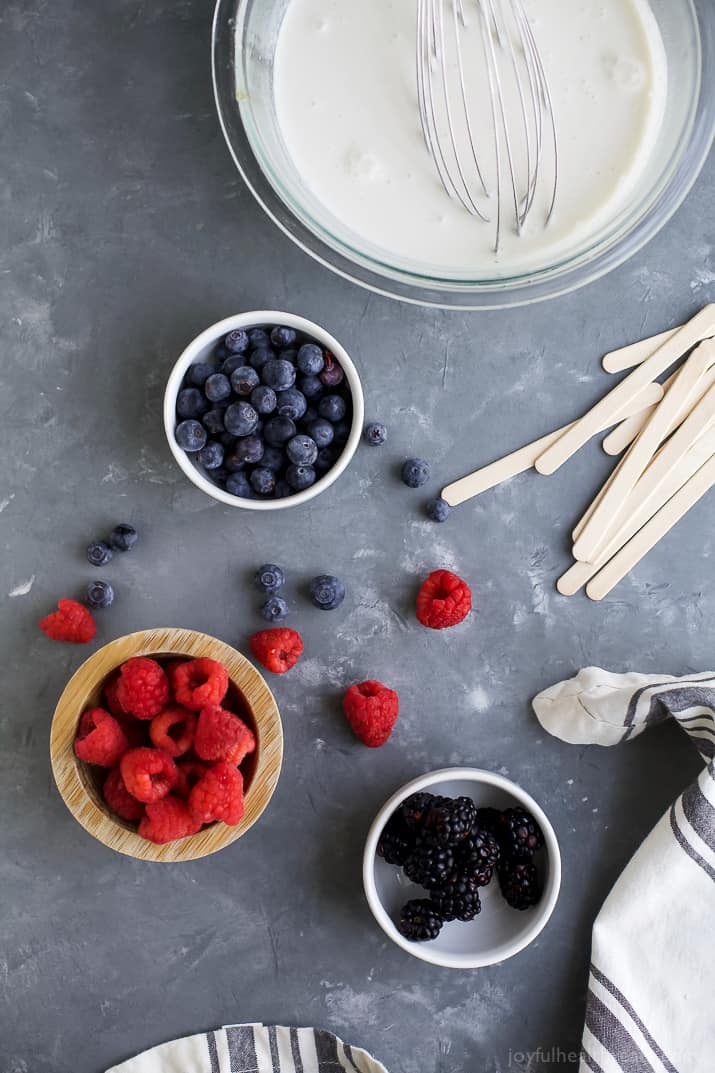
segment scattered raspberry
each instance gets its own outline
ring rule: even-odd
[[[221,663],[207,658],[201,658],[180,663],[172,669],[171,676],[176,701],[188,708],[198,711],[210,705],[219,705],[227,693],[229,680],[227,671]]]
[[[456,575],[446,570],[437,570],[430,574],[424,582],[417,597],[417,619],[424,626],[434,629],[443,629],[456,625],[465,619],[472,607],[472,596],[468,585]]]
[[[195,714],[178,704],[169,704],[161,713],[153,718],[149,727],[149,734],[152,744],[174,758],[181,756],[192,748],[197,724],[197,718]]]
[[[84,712],[80,720],[74,744],[74,752],[80,760],[106,767],[114,767],[129,747],[129,743],[117,720],[102,708],[93,708]]]
[[[111,771],[105,780],[103,787],[103,798],[111,810],[124,820],[132,822],[139,820],[144,814],[144,805],[135,799],[127,790],[121,775],[121,770],[117,767]]]
[[[274,673],[281,674],[286,672],[295,665],[303,651],[303,643],[301,637],[295,630],[287,628],[275,628],[259,631],[250,638],[250,646],[254,655],[264,667]]]
[[[118,670],[105,682],[104,689],[104,698],[106,706],[112,715],[118,718],[124,717],[128,714],[121,705],[118,698],[118,688],[120,673]]]
[[[256,746],[255,736],[248,726],[236,715],[218,706],[210,706],[200,712],[194,743],[194,750],[199,757],[208,761],[226,760],[236,765],[240,764],[246,755],[254,750]]]
[[[126,751],[119,762],[122,777],[128,792],[140,802],[153,803],[166,796],[176,783],[178,774],[174,760],[162,750],[144,747]]]
[[[41,630],[51,639],[76,643],[87,643],[94,638],[96,631],[96,624],[90,612],[81,604],[74,600],[61,598],[58,602],[58,610],[41,619],[39,625]]]
[[[122,664],[117,691],[118,701],[125,711],[139,719],[148,720],[159,714],[169,700],[169,683],[163,669],[156,660],[144,657],[134,657]]]
[[[209,764],[200,760],[191,758],[179,760],[177,764],[178,777],[174,789],[174,793],[179,797],[183,799],[187,799],[193,787],[199,780],[210,768]]]
[[[399,699],[397,693],[377,681],[369,680],[350,687],[344,696],[343,704],[346,717],[355,735],[368,747],[381,747],[389,738],[398,716],[399,708]]]
[[[243,779],[239,770],[228,762],[222,761],[210,768],[191,790],[189,798],[189,807],[196,822],[202,824],[217,820],[233,826],[239,823],[244,811],[243,788]]]
[[[139,825],[138,834],[142,837],[158,844],[162,844],[186,837],[196,833],[200,828],[201,824],[195,821],[186,803],[173,796],[168,796],[154,803],[147,804],[145,814]]]

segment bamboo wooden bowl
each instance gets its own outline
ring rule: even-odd
[[[268,804],[277,784],[282,762],[283,736],[279,712],[273,696],[262,676],[244,656],[228,645],[206,634],[174,627],[139,632],[119,638],[97,651],[75,672],[62,693],[53,717],[50,740],[52,771],[62,798],[75,819],[92,835],[110,848],[137,859],[166,862],[195,860],[218,851],[242,836],[258,819]],[[110,674],[129,658],[136,656],[210,658],[223,663],[229,674],[229,696],[239,694],[258,740],[256,751],[244,762],[245,812],[238,826],[215,823],[196,834],[167,844],[156,845],[138,836],[134,827],[112,813],[103,801],[100,790],[101,780],[97,770],[77,759],[73,747],[78,722],[85,709],[100,705],[103,685]]]

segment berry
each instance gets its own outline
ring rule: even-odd
[[[214,366],[209,363],[203,362],[197,362],[188,367],[185,378],[186,385],[201,389],[210,375],[214,372]]]
[[[459,845],[460,860],[463,868],[473,874],[481,875],[487,871],[491,872],[498,862],[501,853],[499,844],[494,834],[489,830],[481,829],[475,824],[467,838]]]
[[[107,708],[111,714],[118,718],[125,718],[128,714],[124,710],[119,702],[117,693],[119,678],[119,673],[118,671],[106,681],[104,687],[104,697]]]
[[[475,827],[496,834],[500,823],[502,814],[500,810],[490,807],[482,807],[477,809],[477,817]]]
[[[363,432],[363,437],[366,443],[372,446],[380,446],[384,445],[387,439],[387,430],[384,424],[377,422],[373,422],[366,425]]]
[[[251,393],[250,400],[251,404],[258,414],[265,415],[271,414],[276,409],[277,403],[277,397],[276,393],[272,388],[259,384]]]
[[[214,348],[214,355],[217,361],[222,362],[228,357],[229,351],[224,341],[219,341]]]
[[[209,402],[218,403],[230,397],[232,384],[224,373],[213,373],[206,381],[204,385],[204,393]]]
[[[225,408],[214,408],[202,416],[202,423],[207,432],[212,435],[218,435],[225,432],[224,418]]]
[[[101,707],[85,710],[80,720],[74,743],[75,754],[82,761],[109,768],[114,767],[129,747],[129,743],[118,721]]]
[[[403,463],[401,474],[402,481],[409,487],[415,489],[422,486],[429,480],[431,473],[431,468],[429,462],[420,458],[410,458]]]
[[[462,842],[471,831],[476,817],[476,808],[472,800],[467,797],[459,797],[454,799],[446,798],[438,804],[434,804],[427,814],[422,827],[422,838],[431,844],[441,844],[456,845]]]
[[[236,765],[240,764],[246,755],[254,751],[256,746],[255,736],[248,726],[239,717],[217,705],[210,705],[201,711],[193,744],[195,753],[200,759],[208,761],[227,761]]]
[[[90,612],[81,604],[74,600],[61,598],[58,602],[58,610],[44,617],[39,624],[41,630],[51,639],[76,643],[87,643],[94,638],[96,631],[96,625]]]
[[[284,621],[287,617],[289,613],[289,607],[286,601],[282,598],[278,596],[271,596],[263,605],[261,609],[262,616],[270,623],[276,623]]]
[[[333,466],[338,454],[333,448],[330,447],[320,448],[315,464],[316,473],[322,474],[328,471]]]
[[[104,800],[110,809],[121,818],[129,822],[134,822],[140,819],[144,814],[144,805],[133,797],[127,790],[122,778],[120,769],[116,766],[107,776],[104,782],[102,792]]]
[[[356,736],[367,746],[373,748],[382,746],[389,738],[399,714],[399,699],[397,693],[375,680],[370,680],[350,686],[343,699],[343,706],[346,718]]]
[[[481,903],[477,886],[468,876],[459,871],[453,871],[447,878],[440,888],[430,892],[430,896],[445,921],[461,920],[466,922],[475,918],[481,912]]]
[[[195,714],[178,704],[169,704],[161,713],[152,719],[149,728],[149,734],[152,744],[157,748],[162,749],[173,758],[180,757],[192,748],[196,730],[197,718]]]
[[[291,418],[279,416],[274,416],[267,421],[264,430],[264,438],[266,442],[275,446],[282,446],[290,440],[296,433],[296,426]]]
[[[244,808],[243,793],[243,779],[238,768],[225,761],[220,761],[207,771],[196,783],[190,792],[188,806],[195,821],[201,824],[216,821],[222,821],[231,826],[238,824],[243,815]]]
[[[316,480],[316,471],[311,465],[293,464],[288,467],[286,474],[286,479],[289,485],[294,491],[298,492],[306,489],[314,484]]]
[[[188,452],[196,452],[200,450],[204,447],[207,441],[207,434],[202,424],[196,420],[184,420],[175,428],[175,438],[179,447]]]
[[[237,396],[250,396],[260,383],[260,378],[258,372],[251,366],[240,366],[231,373],[230,381],[230,385]]]
[[[106,565],[110,562],[113,556],[111,547],[103,541],[98,541],[89,544],[86,550],[86,555],[87,559],[91,565],[98,567]]]
[[[541,884],[534,864],[530,861],[516,861],[507,859],[501,862],[498,868],[498,874],[501,891],[508,904],[514,909],[525,910],[538,903],[541,896]]]
[[[295,665],[303,651],[303,643],[299,634],[294,630],[284,627],[263,630],[256,633],[250,639],[250,646],[253,654],[263,666],[274,673],[283,674]]]
[[[263,457],[265,448],[263,442],[259,436],[253,434],[242,438],[237,441],[234,451],[231,454],[231,459],[232,465],[241,464],[255,464],[261,461]]]
[[[349,437],[351,429],[351,425],[349,421],[343,420],[336,423],[334,427],[334,441],[336,445],[344,445],[347,441]]]
[[[297,354],[297,349],[292,347],[279,350],[279,357],[289,362],[294,365],[296,364]]]
[[[276,477],[274,471],[266,467],[257,467],[251,474],[250,478],[251,486],[257,494],[269,496],[275,491]]]
[[[446,846],[431,846],[418,842],[416,847],[404,863],[404,873],[411,881],[428,889],[439,888],[446,880],[453,867],[454,860],[452,847]]]
[[[436,798],[433,794],[426,792],[416,792],[408,797],[399,807],[398,812],[403,821],[409,829],[416,833],[420,831],[423,823],[433,803],[440,799]]]
[[[230,474],[226,481],[226,491],[230,494],[242,498],[250,498],[252,491],[249,481],[245,474],[241,472],[237,472]]]
[[[300,347],[297,356],[297,365],[299,370],[306,375],[317,376],[323,369],[325,363],[322,350],[319,346],[313,343],[306,343]]]
[[[434,629],[443,629],[456,625],[465,619],[472,607],[471,591],[465,582],[456,575],[446,570],[437,570],[430,574],[423,583],[418,595],[416,613],[418,621],[424,626]]]
[[[402,866],[415,847],[415,835],[406,825],[397,811],[390,818],[381,832],[377,847],[377,854],[389,864]]]
[[[344,371],[330,352],[326,351],[324,357],[325,360],[324,367],[320,374],[320,380],[325,386],[332,387],[338,386],[344,380]]]
[[[296,378],[296,371],[293,365],[288,361],[282,358],[274,358],[265,362],[261,370],[261,378],[263,383],[267,386],[273,388],[276,392],[284,390],[293,386]]]
[[[248,436],[255,432],[258,424],[258,414],[249,402],[241,401],[232,404],[228,407],[224,416],[224,422],[227,432],[237,437]]]
[[[296,331],[292,328],[284,326],[275,326],[271,331],[270,336],[270,340],[273,345],[278,348],[290,347],[296,342],[297,336]]]
[[[279,591],[285,585],[285,576],[283,571],[278,565],[267,563],[258,568],[254,578],[255,585],[261,591],[269,594],[273,594]]]
[[[197,759],[184,757],[177,762],[178,778],[173,791],[177,796],[183,799],[188,799],[191,790],[198,780],[209,770],[210,766],[208,763]]]
[[[114,597],[114,590],[110,583],[100,580],[98,581],[90,582],[87,588],[87,603],[94,609],[101,609],[109,607],[113,603]]]
[[[230,353],[243,353],[248,349],[249,343],[249,333],[243,329],[238,328],[233,330],[227,334],[223,341],[225,348]]]
[[[223,465],[224,457],[224,448],[218,441],[210,441],[197,453],[197,459],[198,463],[208,470],[214,470],[218,469]]]
[[[293,490],[285,479],[277,480],[274,492],[274,498],[278,499],[283,498],[287,498],[293,494]]]
[[[409,940],[418,942],[434,940],[439,935],[444,919],[434,902],[427,899],[412,899],[405,904],[401,910],[399,922],[397,926],[400,933]]]
[[[230,379],[235,370],[246,364],[246,358],[244,354],[235,354],[226,358],[223,362],[220,370],[222,374]]]
[[[307,431],[312,440],[316,443],[317,448],[321,449],[329,446],[332,442],[334,438],[334,427],[327,419],[318,417],[308,424]]]
[[[314,375],[305,375],[299,382],[299,387],[304,396],[309,399],[314,399],[322,395],[323,391],[323,385],[319,377]]]
[[[275,352],[269,346],[264,346],[255,349],[251,354],[250,359],[250,365],[260,373],[266,364],[270,361],[276,358]]]
[[[199,711],[208,706],[221,704],[227,692],[229,683],[228,672],[220,662],[206,658],[199,658],[180,663],[171,669],[171,680],[176,702],[192,710]]]
[[[346,591],[344,584],[340,578],[329,575],[320,575],[312,579],[309,590],[311,600],[315,607],[324,610],[334,610],[344,601]]]
[[[451,508],[445,499],[438,497],[427,502],[425,509],[427,515],[430,520],[438,523],[442,523],[446,521],[449,515]]]
[[[284,467],[286,461],[286,456],[282,448],[271,445],[267,445],[264,449],[261,461],[262,466],[276,472]]]
[[[178,392],[176,403],[176,413],[179,418],[184,419],[200,418],[209,408],[207,401],[203,393],[196,388],[186,388]]]
[[[534,853],[543,847],[544,839],[540,828],[529,812],[521,808],[510,808],[502,812],[496,831],[497,838],[505,856],[525,860],[530,860]]]
[[[334,424],[342,420],[345,416],[347,412],[347,405],[342,396],[336,395],[327,395],[318,403],[318,411],[319,415]]]
[[[281,416],[288,417],[294,421],[298,421],[304,416],[307,409],[307,400],[303,393],[296,388],[292,387],[279,392],[277,396],[277,413]]]
[[[198,833],[202,824],[195,819],[185,802],[174,796],[167,796],[155,802],[147,804],[144,816],[139,823],[138,835],[156,844],[164,844]]]
[[[118,700],[125,712],[143,720],[151,719],[161,711],[169,701],[169,682],[164,670],[157,661],[146,657],[134,657],[125,662],[121,668],[117,691]]]
[[[289,441],[286,446],[286,452],[291,462],[297,465],[311,466],[315,462],[318,452],[318,447],[311,437],[304,434],[298,434]]]
[[[120,552],[125,552],[131,550],[137,542],[138,538],[138,534],[135,528],[127,523],[119,523],[112,531],[109,541],[113,549]]]
[[[146,803],[153,803],[166,796],[176,783],[178,776],[177,768],[172,757],[162,750],[148,747],[141,747],[127,750],[120,759],[121,775],[127,790],[137,800]]]

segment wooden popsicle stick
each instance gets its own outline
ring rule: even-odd
[[[591,599],[597,601],[605,597],[712,487],[715,482],[715,456],[712,456],[649,521],[600,571],[587,585],[586,592]]]
[[[606,372],[613,374],[632,368],[640,364],[673,336],[683,325],[618,349],[605,354],[602,360],[602,366]]]
[[[535,459],[549,446],[554,443],[567,431],[572,427],[572,423],[550,433],[486,466],[481,468],[443,488],[441,495],[451,506],[456,506],[477,495],[533,467]],[[663,398],[663,389],[661,385],[653,383],[648,385],[632,400],[626,413],[639,413]]]
[[[625,457],[624,462],[613,482],[587,522],[573,548],[574,558],[584,561],[593,561],[594,555],[620,523],[627,498],[650,462],[669,429],[689,411],[696,393],[698,382],[715,360],[715,342],[708,341],[701,344],[681,370],[676,380]]]
[[[653,413],[657,405],[656,404],[632,416],[621,421],[605,438],[602,443],[602,447],[607,454],[614,456],[622,454],[638,436]],[[677,377],[680,370],[676,370],[663,384],[664,393],[668,390]]]
[[[678,331],[647,359],[635,369],[536,460],[535,466],[538,472],[548,475],[554,472],[615,415],[624,411],[627,404],[645,385],[665,372],[679,357],[699,340],[715,332],[715,306],[711,305],[701,310],[690,322]]]

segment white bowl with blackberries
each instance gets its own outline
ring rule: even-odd
[[[452,969],[473,969],[499,963],[525,949],[542,931],[552,914],[558,897],[561,875],[560,851],[553,827],[536,801],[518,785],[496,773],[474,768],[450,768],[426,774],[401,787],[382,807],[372,824],[366,841],[363,863],[363,879],[366,896],[375,919],[390,939],[409,953],[425,961]]]
[[[364,414],[363,392],[357,370],[343,346],[322,327],[302,317],[279,311],[253,311],[229,317],[206,329],[183,352],[170,374],[164,397],[164,426],[172,454],[185,475],[202,491],[226,505],[261,511],[282,509],[304,503],[328,488],[345,471],[360,441]]]

